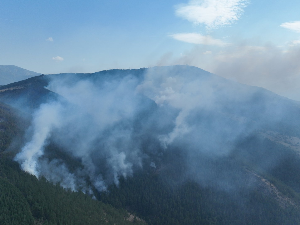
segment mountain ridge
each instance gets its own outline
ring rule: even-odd
[[[26,160],[31,160],[39,165],[36,174],[68,189],[89,193],[99,200],[119,208],[129,209],[150,224],[300,224],[300,165],[299,148],[293,147],[300,138],[299,103],[285,98],[264,89],[236,83],[198,68],[185,66],[177,66],[130,70],[111,70],[85,74],[65,74],[43,75],[0,87],[0,101],[24,111],[30,115],[27,138],[38,136],[42,131],[38,130],[42,123],[50,131],[45,135],[44,146],[35,148],[42,157],[34,157],[24,160],[22,153],[29,144],[41,142],[27,140],[15,150],[19,155],[14,159],[20,163],[21,168],[28,168]]]

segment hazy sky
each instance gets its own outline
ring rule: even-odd
[[[137,68],[158,65],[183,64],[194,65],[215,73],[246,83],[265,87],[284,95],[289,83],[282,87],[283,78],[295,85],[295,81],[300,73],[300,49],[300,1],[292,0],[283,1],[259,0],[154,0],[150,1],[132,0],[41,0],[0,0],[0,65],[16,65],[40,73],[79,72],[92,72],[115,68]],[[268,73],[277,73],[289,70],[289,75],[271,75]],[[236,69],[240,74],[235,73]]]

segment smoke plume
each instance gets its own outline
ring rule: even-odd
[[[284,110],[278,106],[282,100],[279,96],[275,98],[272,94],[264,90],[232,82],[195,67],[183,66],[155,67],[135,73],[125,72],[119,69],[119,74],[104,75],[99,74],[80,76],[74,74],[52,76],[47,89],[58,94],[59,98],[43,103],[34,113],[31,125],[27,132],[29,139],[14,159],[20,163],[23,170],[38,177],[43,176],[50,181],[61,185],[74,191],[80,190],[86,193],[93,193],[93,187],[99,191],[105,191],[110,184],[119,184],[120,177],[132,176],[136,171],[163,168],[163,158],[173,152],[181,151],[180,157],[172,161],[173,165],[184,164],[184,171],[172,171],[181,179],[193,179],[203,185],[212,185],[212,180],[219,181],[230,189],[234,186],[237,175],[230,171],[225,175],[216,170],[214,161],[231,155],[239,142],[252,134],[257,129],[273,129],[270,124],[275,125],[286,115]],[[267,105],[265,106],[257,96],[266,99]]]
[[[299,45],[291,43],[289,47],[279,47],[272,44],[268,44],[261,46],[256,46],[249,43],[241,43],[239,44],[230,46],[217,51],[212,48],[204,47],[195,47],[188,51],[183,56],[173,60],[174,61],[168,64],[180,64],[196,66],[202,68],[204,68],[213,73],[218,75],[244,84],[261,87],[291,99],[299,101],[299,78],[300,68],[299,64],[300,50]],[[206,52],[210,52],[210,54],[206,54]]]

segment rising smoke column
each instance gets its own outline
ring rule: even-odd
[[[140,96],[135,93],[135,88],[137,85],[137,79],[131,76],[127,76],[122,78],[105,80],[98,86],[88,80],[81,80],[74,82],[73,78],[63,79],[56,79],[52,81],[48,88],[61,95],[61,98],[41,105],[34,114],[31,127],[27,132],[29,137],[31,133],[31,139],[25,144],[20,153],[16,155],[15,160],[19,162],[23,170],[38,177],[44,176],[49,180],[55,183],[59,182],[63,186],[72,190],[85,189],[84,181],[87,177],[93,185],[100,191],[106,190],[107,183],[114,183],[118,185],[119,177],[126,177],[132,175],[134,167],[142,167],[139,142],[134,140],[133,127],[133,122],[135,114],[139,110],[138,105],[142,105]],[[67,154],[72,158],[80,162],[81,166],[75,170],[70,171],[67,164],[62,160],[58,158],[47,159],[45,153],[45,147],[49,141],[55,142]]]
[[[21,152],[16,155],[15,160],[19,162],[23,170],[38,177],[40,174],[39,169],[38,160],[44,153],[44,148],[47,140],[51,134],[51,132],[55,127],[59,127],[62,123],[62,119],[60,116],[60,111],[62,110],[62,106],[58,103],[53,103],[49,104],[43,104],[39,109],[33,116],[32,127],[31,125],[30,130],[33,130],[33,134],[31,140],[22,148]]]

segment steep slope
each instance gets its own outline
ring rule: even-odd
[[[282,97],[261,88],[247,86],[221,78],[198,68],[186,66],[174,66],[134,70],[112,70],[89,74],[61,74],[36,77],[5,86],[0,88],[0,100],[28,114],[30,127],[19,146],[15,160],[19,162],[22,169],[38,177],[44,177],[52,183],[58,183],[65,188],[89,193],[96,198],[119,208],[125,208],[136,213],[150,224],[300,224],[299,206],[300,202],[300,162],[298,140],[300,140],[300,103]]]
[[[110,205],[94,200],[90,197],[80,192],[75,193],[64,189],[59,186],[55,186],[44,179],[39,180],[32,176],[21,171],[16,163],[12,163],[2,152],[0,162],[0,223],[9,225],[14,224],[134,224],[146,224],[140,220],[130,215],[125,209],[116,209]],[[133,221],[128,221],[130,217]]]
[[[33,72],[16,66],[10,65],[0,65],[0,85],[5,85],[22,80],[39,75],[39,73]]]
[[[87,224],[145,224],[144,222],[130,214],[125,209],[117,209],[107,204],[97,201],[86,195],[80,192],[75,193],[69,190],[65,190],[59,186],[51,184],[44,179],[39,179],[27,173],[22,172],[17,163],[13,161],[14,152],[18,147],[22,137],[24,127],[28,125],[21,117],[17,116],[19,112],[17,112],[9,107],[0,103],[0,141],[1,145],[0,152],[0,224],[6,225],[19,224]]]
[[[46,89],[45,86],[47,86],[47,82],[45,79],[45,75],[41,75],[34,77],[30,78],[17,82],[6,85],[0,87],[0,101],[4,103],[8,104],[24,112],[30,112],[44,102],[46,102],[51,99],[56,99],[57,95]]]

